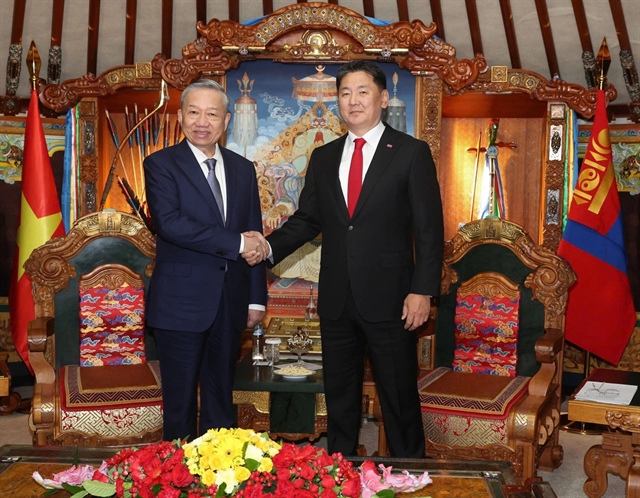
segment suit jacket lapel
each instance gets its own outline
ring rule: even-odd
[[[222,157],[223,155],[227,198],[226,199],[226,209],[225,226],[229,228],[229,221],[232,217],[238,200],[237,194],[238,190],[237,185],[238,181],[237,174],[237,168],[234,167],[234,162],[231,155],[228,153],[227,149],[220,147]]]
[[[386,126],[367,171],[354,213],[354,218],[362,208],[373,191],[376,184],[387,167],[389,167],[392,159],[398,149],[397,141],[400,136],[393,128]]]
[[[178,170],[182,172],[186,178],[202,196],[220,223],[222,223],[222,219],[212,192],[199,164],[185,140],[183,140],[175,149],[175,158]]]
[[[330,183],[331,189],[334,195],[334,200],[348,220],[349,217],[347,204],[346,203],[339,176],[339,169],[342,155],[346,140],[348,135],[344,135],[329,143],[332,145],[335,144],[335,148],[330,153],[331,156],[327,162],[327,177]]]

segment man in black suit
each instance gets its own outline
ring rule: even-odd
[[[381,121],[381,114],[389,100],[385,74],[376,64],[368,61],[353,61],[341,67],[337,77],[339,111],[349,130],[348,134],[315,150],[311,156],[298,208],[282,227],[267,237],[272,250],[270,262],[276,264],[297,248],[322,232],[322,246],[318,310],[320,315],[325,391],[328,414],[328,451],[352,455],[356,453],[361,417],[361,402],[365,352],[369,351],[382,410],[391,454],[398,457],[424,457],[424,437],[417,386],[417,358],[415,329],[428,320],[431,297],[439,294],[444,239],[441,199],[435,166],[427,143],[393,129]],[[260,259],[252,253],[247,261],[254,262]],[[358,176],[349,173],[361,168]]]
[[[157,233],[157,253],[147,301],[146,320],[156,335],[162,377],[164,412],[164,439],[168,440],[201,434],[210,428],[231,427],[235,421],[232,402],[232,386],[242,330],[253,326],[263,318],[266,301],[266,278],[264,265],[249,266],[239,255],[245,250],[255,254],[267,251],[266,245],[260,247],[261,239],[243,232],[263,230],[255,170],[251,162],[217,144],[230,120],[230,101],[220,84],[204,78],[193,83],[183,90],[178,118],[186,140],[150,155],[144,162],[147,198],[153,223]],[[196,427],[198,383],[200,387],[200,406],[199,427]]]

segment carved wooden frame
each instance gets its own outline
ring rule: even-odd
[[[486,61],[480,54],[471,59],[455,59],[455,48],[435,36],[436,24],[426,26],[420,21],[403,21],[381,26],[346,8],[328,3],[311,2],[287,6],[251,25],[244,25],[228,20],[211,19],[206,25],[198,21],[197,28],[200,37],[184,47],[180,59],[167,59],[159,53],[152,61],[114,67],[98,76],[88,75],[56,85],[46,85],[41,88],[41,99],[44,105],[60,112],[84,99],[112,95],[124,88],[159,89],[161,80],[180,90],[199,77],[211,77],[225,85],[226,71],[251,61],[265,59],[283,63],[336,63],[356,59],[365,59],[397,63],[399,67],[409,70],[416,78],[415,135],[429,143],[437,166],[440,156],[442,97],[466,92],[525,93],[538,100],[559,103],[589,117],[595,112],[596,90],[556,80],[549,81],[534,72],[496,67],[489,69]],[[557,203],[557,179],[564,175],[560,161],[547,161],[544,167],[543,195],[545,212],[541,214],[540,238],[545,246],[555,250],[560,240],[561,225],[553,220],[562,219],[562,202]],[[82,155],[83,214],[96,210],[97,155]],[[612,85],[605,90],[610,101],[617,93]]]
[[[55,337],[54,322],[56,293],[68,287],[69,280],[77,277],[75,267],[67,261],[74,257],[94,239],[107,235],[121,238],[130,242],[151,260],[145,268],[145,275],[150,276],[153,270],[155,254],[155,238],[137,217],[125,213],[102,211],[79,219],[66,236],[53,239],[36,249],[25,263],[25,270],[31,278],[35,305],[35,320],[29,324],[28,338],[29,346],[29,359],[34,371],[36,379],[32,404],[32,416],[35,429],[33,436],[34,444],[45,445],[73,444],[86,446],[108,444],[113,444],[113,440],[72,432],[57,438],[55,432],[56,404]],[[161,430],[120,439],[117,444],[125,445],[156,441],[161,438]],[[111,275],[110,279],[139,280],[141,276],[133,273],[119,264],[115,275]],[[86,275],[83,281],[109,278],[99,269]]]

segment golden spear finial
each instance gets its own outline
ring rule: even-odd
[[[596,64],[598,71],[598,81],[600,90],[604,90],[605,82],[606,84],[608,70],[611,62],[611,58],[605,36],[598,52],[596,60]]]
[[[32,41],[26,59],[32,87],[33,90],[37,90],[37,82],[38,82],[41,65],[41,59],[37,48],[34,41]]]

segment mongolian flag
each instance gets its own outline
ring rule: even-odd
[[[33,250],[54,237],[61,236],[65,234],[53,173],[39,113],[37,92],[33,89],[26,121],[22,176],[22,190],[17,239],[17,245],[14,257],[9,299],[10,319],[13,340],[17,351],[29,369],[33,373],[28,357],[28,340],[27,333],[29,321],[35,319],[35,312],[30,277],[24,270],[23,266]]]
[[[612,158],[604,92],[599,90],[595,117],[590,139],[569,208],[567,222],[558,251],[570,264],[577,275],[577,281],[570,290],[566,318],[566,339],[576,345],[613,364],[618,364],[636,324],[636,317],[627,272],[620,204]]]

